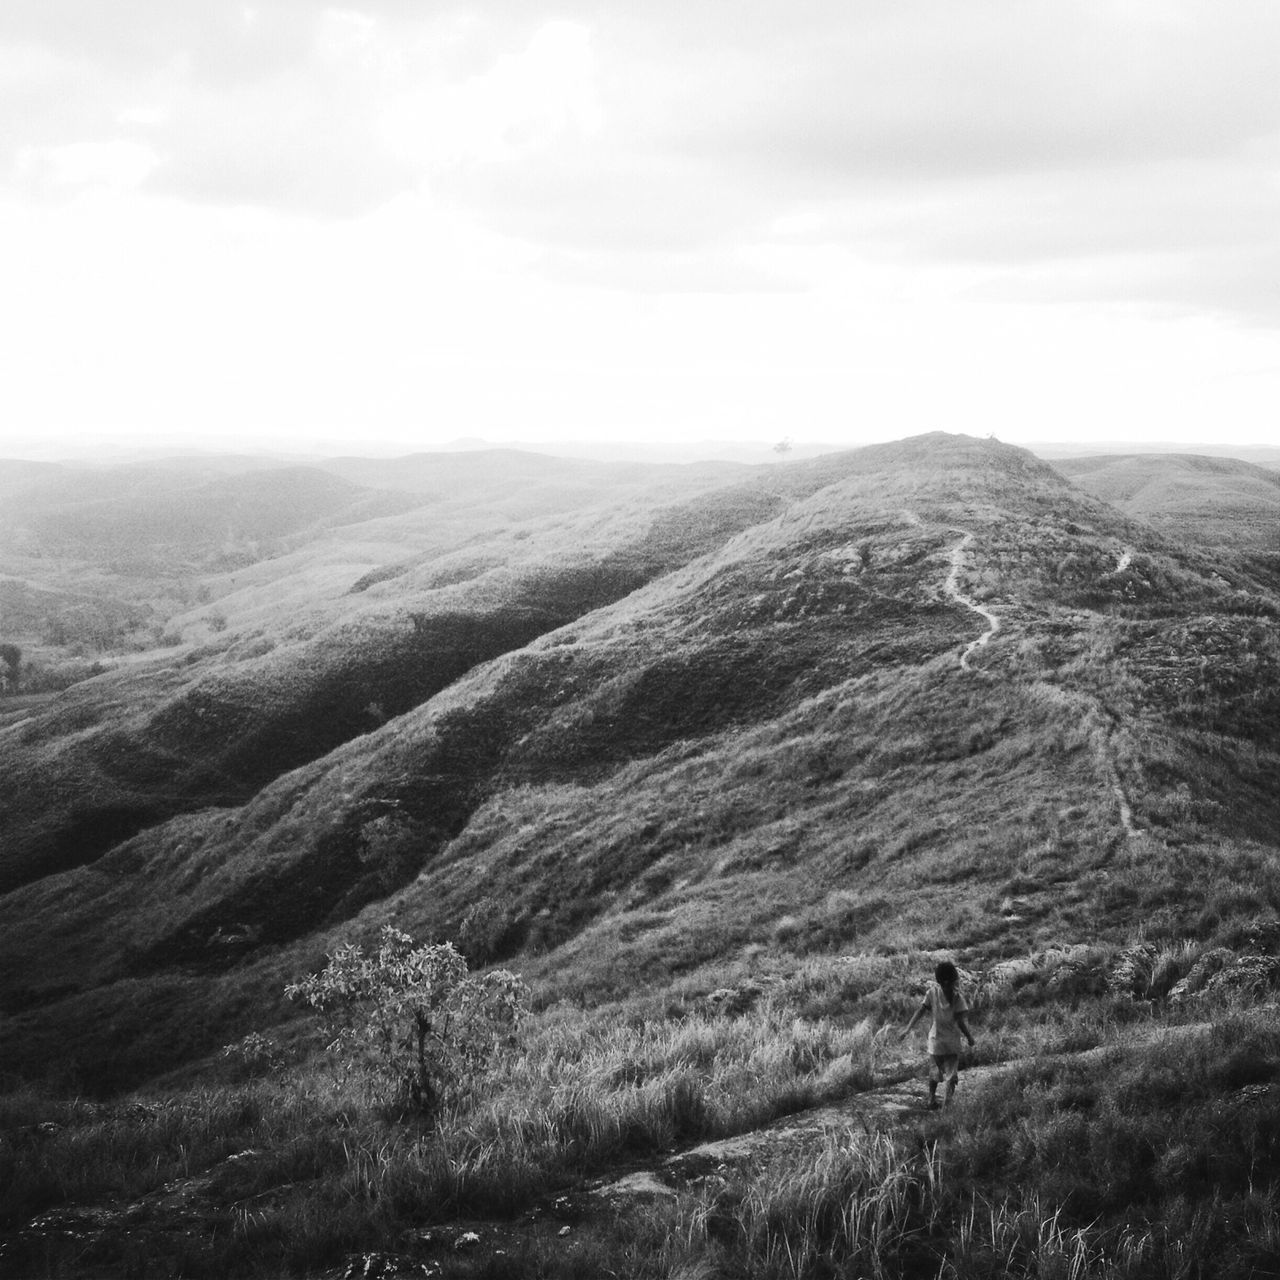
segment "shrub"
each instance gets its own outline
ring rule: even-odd
[[[245,1078],[279,1072],[285,1066],[285,1057],[280,1045],[272,1038],[259,1032],[251,1032],[238,1041],[223,1047],[222,1056],[233,1064]]]
[[[513,1038],[529,1002],[524,981],[502,969],[478,978],[469,975],[467,962],[451,943],[418,945],[410,936],[391,926],[384,926],[377,952],[366,956],[359,945],[347,942],[332,954],[324,971],[285,988],[287,998],[303,1001],[322,1013],[332,1040],[329,1046],[349,1067],[364,1074],[392,1101],[407,1103],[430,1115],[474,1088],[502,1040]]]

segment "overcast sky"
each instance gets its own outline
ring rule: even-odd
[[[316,0],[0,0],[0,446],[43,438],[246,442],[389,441],[427,448],[464,435],[515,442],[580,438],[868,441],[945,428],[1021,441],[1108,439],[1280,443],[1280,13],[1276,0],[716,0],[491,0],[356,0],[333,8]]]

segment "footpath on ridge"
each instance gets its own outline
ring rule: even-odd
[[[1097,699],[1081,694],[1072,694],[1056,686],[1054,697],[1078,702],[1081,716],[1095,721],[1094,748],[1105,783],[1115,799],[1120,826],[1127,839],[1142,833],[1134,821],[1131,803],[1117,764],[1118,752],[1115,740],[1118,730],[1116,719]],[[953,526],[950,531],[962,535],[949,553],[949,570],[943,585],[944,594],[984,620],[988,629],[968,643],[961,653],[959,664],[963,671],[972,671],[971,658],[979,650],[987,646],[1001,630],[1001,621],[993,611],[979,603],[960,589],[960,576],[965,566],[965,557],[974,540],[973,532]],[[1127,548],[1119,554],[1113,573],[1122,573],[1132,561],[1132,550]],[[911,524],[918,525],[922,522],[915,513],[904,509],[902,516]]]
[[[944,584],[944,591],[951,598],[983,619],[987,625],[987,630],[969,643],[960,656],[960,667],[965,670],[971,670],[970,659],[974,652],[986,646],[998,632],[1001,626],[999,618],[990,610],[981,605],[959,589],[959,576],[963,568],[965,553],[974,540],[973,532],[953,528],[952,532],[963,534],[960,541],[950,551],[950,569]]]

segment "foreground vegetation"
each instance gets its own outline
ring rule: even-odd
[[[1257,1010],[1257,984],[1167,1001],[1173,983],[1206,969],[1207,947],[1073,947],[992,966],[968,977],[982,1010],[977,1065],[950,1114],[877,1119],[873,1090],[919,1072],[893,1035],[932,961],[931,955],[855,956],[796,962],[785,975],[753,961],[730,988],[586,1010],[562,1003],[542,1010],[481,1085],[434,1120],[389,1103],[374,1076],[339,1076],[310,1054],[286,1063],[289,1051],[259,1039],[258,1052],[223,1055],[221,1083],[97,1104],[18,1091],[0,1103],[0,1178],[5,1274],[40,1276],[339,1275],[352,1256],[378,1252],[381,1267],[427,1265],[429,1274],[512,1276],[1124,1276],[1258,1275],[1280,1240],[1280,1033]],[[850,1121],[797,1144],[758,1140],[737,1160],[687,1168],[656,1206],[582,1196],[582,1189],[706,1140],[756,1132],[775,1118],[833,1101],[849,1107]],[[530,1216],[554,1206],[573,1226],[541,1231]],[[482,1244],[460,1255],[451,1242],[473,1228]]]

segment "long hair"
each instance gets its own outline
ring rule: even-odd
[[[959,975],[955,965],[949,961],[941,961],[935,968],[935,978],[942,990],[948,1004],[949,1005],[954,1003],[955,992],[959,981]]]

